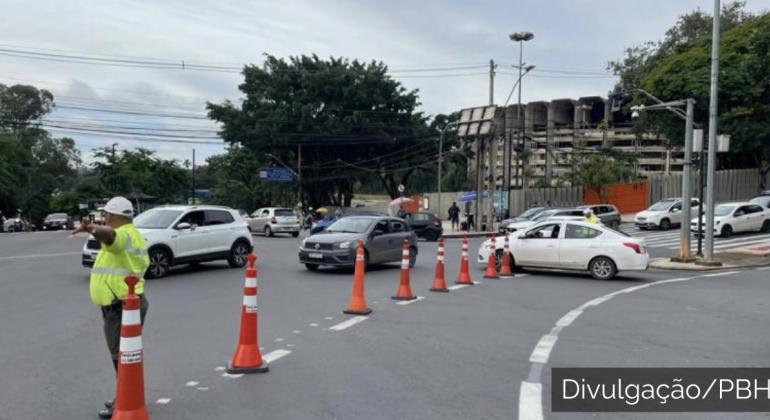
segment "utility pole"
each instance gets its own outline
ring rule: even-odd
[[[113,143],[112,146],[112,153],[111,171],[112,175],[111,184],[113,194],[116,193],[117,184],[116,181],[116,170],[115,166],[116,162],[116,149],[117,143]]]
[[[494,86],[495,70],[497,66],[494,62],[494,60],[490,58],[489,65],[489,105],[494,105]]]
[[[690,228],[691,214],[691,186],[693,135],[694,103],[694,99],[686,99],[686,106],[685,148],[683,167],[682,184],[682,219],[680,231],[680,244],[678,260],[682,262],[689,262],[693,261],[691,253],[691,232]]]
[[[193,147],[192,152],[192,181],[191,200],[191,204],[195,205],[196,204],[195,199],[196,194],[195,191],[196,187],[195,182],[195,164],[196,166],[195,157],[195,150]]]
[[[302,153],[301,144],[298,144],[298,157],[297,161],[298,169],[297,173],[298,177],[298,203],[302,203],[302,165],[301,167]]]
[[[719,59],[720,51],[719,47],[720,31],[720,17],[721,9],[720,0],[714,0],[712,35],[711,68],[710,100],[709,115],[707,180],[707,191],[706,220],[704,229],[705,239],[705,260],[703,263],[709,265],[722,265],[713,260],[714,244],[714,223],[715,189],[716,147],[716,138],[718,119],[717,115],[718,107],[718,91]]]

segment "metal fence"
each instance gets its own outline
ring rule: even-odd
[[[526,201],[522,190],[513,190],[510,194],[510,211],[512,215],[519,214],[527,208],[537,205],[545,205],[569,207],[584,204],[584,187],[561,187],[559,188],[532,188],[527,191]],[[715,175],[715,192],[717,202],[745,200],[755,196],[760,190],[761,175],[758,169],[746,169],[717,171]],[[681,174],[662,175],[652,175],[647,178],[648,186],[648,205],[668,197],[676,197],[681,195]],[[441,208],[438,208],[438,193],[427,193],[422,196],[428,198],[428,204],[425,210],[436,214],[443,219],[447,219],[447,212],[453,201],[457,203],[464,214],[465,210],[464,203],[459,202],[460,192],[446,192],[441,194]],[[699,193],[699,185],[700,173],[694,170],[692,178],[692,187],[693,195],[697,197]],[[766,184],[770,186],[770,175]]]

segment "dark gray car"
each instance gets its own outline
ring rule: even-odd
[[[401,261],[403,241],[408,240],[410,253],[410,267],[414,266],[418,251],[416,234],[403,219],[389,217],[367,216],[347,216],[336,221],[323,232],[313,235],[303,240],[300,246],[298,254],[300,263],[305,264],[306,268],[311,271],[317,270],[319,266],[354,267],[357,243],[359,239],[363,241],[366,265]]]
[[[597,204],[593,205],[586,205],[579,207],[582,209],[590,208],[596,216],[600,219],[601,223],[614,229],[617,229],[622,222],[620,213],[614,205],[610,204]]]

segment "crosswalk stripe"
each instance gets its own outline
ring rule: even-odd
[[[720,249],[738,247],[746,245],[770,241],[770,238],[764,237],[753,236],[748,238],[741,238],[738,240],[719,240],[715,241],[714,248],[716,249]],[[668,249],[677,249],[679,246],[671,246],[673,247],[668,247]]]
[[[715,249],[738,248],[747,245],[758,244],[763,242],[767,242],[769,240],[766,238],[761,238],[763,239],[758,239],[744,242],[727,244],[716,244],[713,249]]]

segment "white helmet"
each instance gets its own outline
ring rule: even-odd
[[[98,209],[101,211],[120,216],[129,218],[133,217],[134,213],[133,206],[129,200],[121,196],[117,196],[109,200],[104,207]]]
[[[589,215],[593,214],[593,213],[592,209],[588,208],[584,209],[584,212],[583,212],[585,216],[589,216]]]

